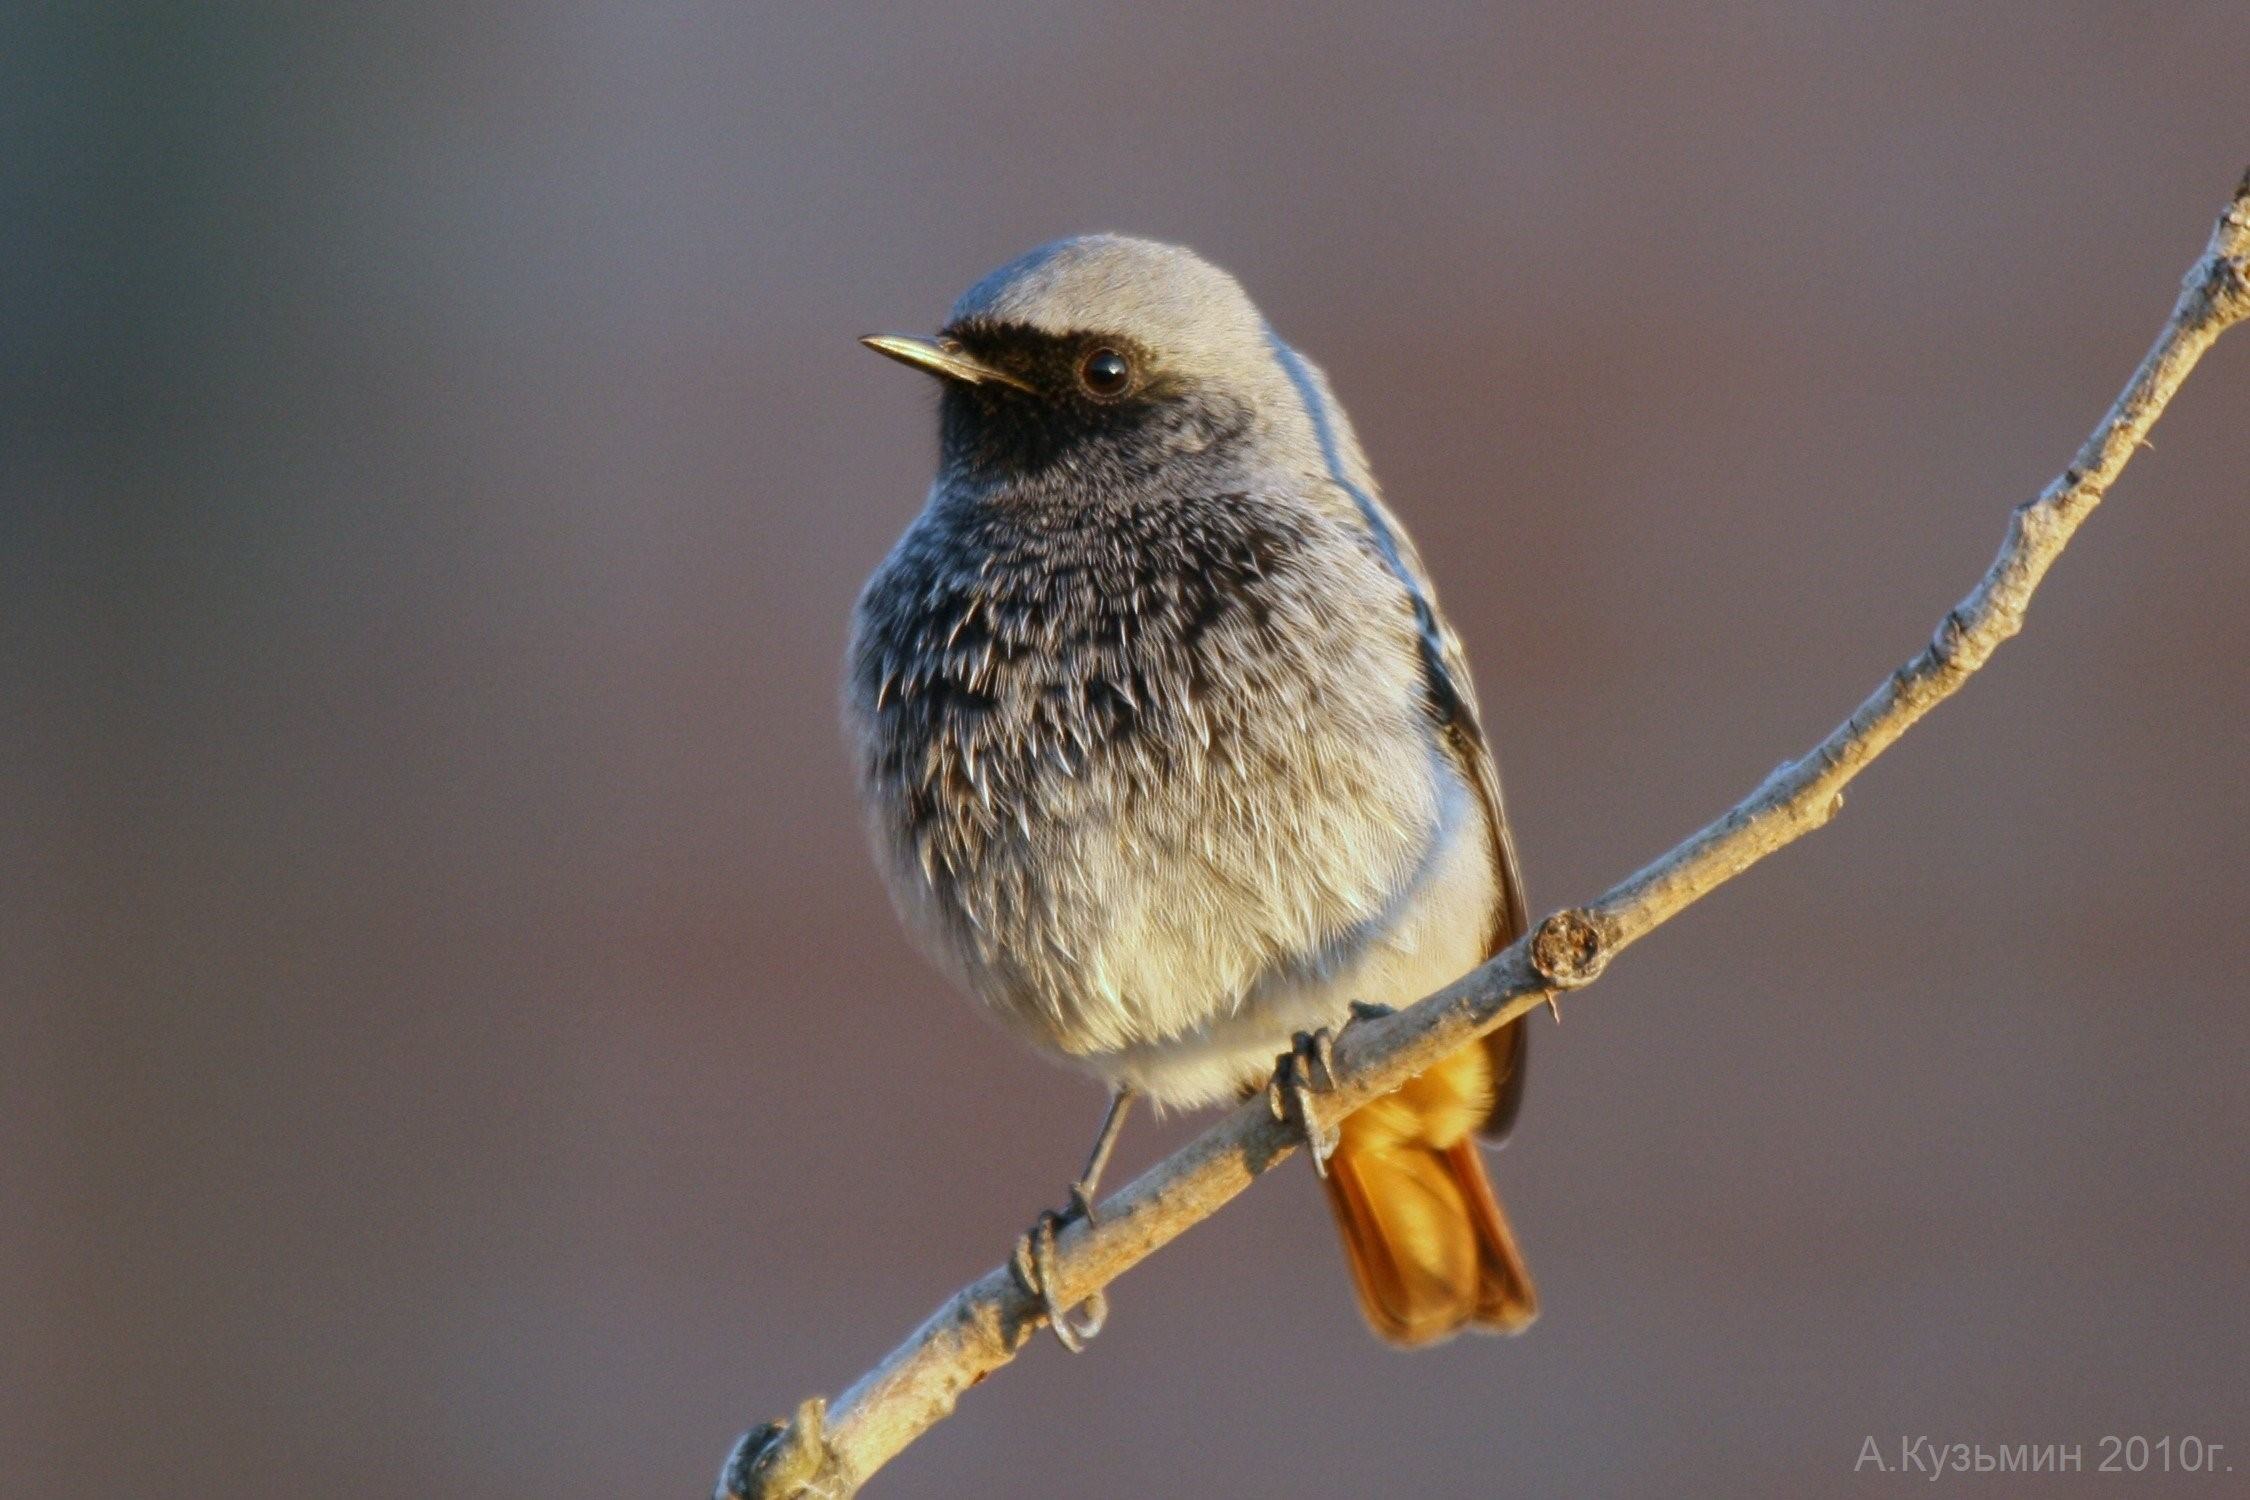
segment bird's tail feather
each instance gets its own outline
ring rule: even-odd
[[[1519,1333],[1536,1318],[1536,1296],[1529,1272],[1489,1180],[1474,1135],[1493,1102],[1490,1066],[1483,1048],[1471,1047],[1344,1120],[1325,1183],[1363,1312],[1377,1335],[1408,1348],[1442,1339],[1464,1328],[1492,1332]]]

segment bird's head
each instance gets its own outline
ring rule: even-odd
[[[1263,318],[1233,277],[1184,248],[1111,234],[1057,240],[999,268],[964,293],[936,337],[869,336],[866,346],[942,379],[942,463],[948,472],[987,483],[1064,474],[1075,482],[1136,479],[1173,460],[1216,462],[1257,433],[1269,413],[1292,407],[1290,382]]]

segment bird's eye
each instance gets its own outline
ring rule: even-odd
[[[1079,371],[1080,382],[1089,393],[1098,397],[1109,398],[1122,394],[1131,382],[1132,368],[1127,358],[1115,349],[1105,347],[1092,350],[1082,362]]]

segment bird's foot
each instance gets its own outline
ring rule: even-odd
[[[1087,1182],[1072,1183],[1068,1209],[1043,1211],[1028,1231],[1018,1239],[1011,1260],[1012,1273],[1025,1292],[1040,1302],[1056,1340],[1072,1353],[1082,1352],[1086,1343],[1098,1335],[1107,1317],[1106,1294],[1096,1291],[1082,1303],[1083,1311],[1061,1304],[1054,1293],[1056,1240],[1061,1229],[1081,1219],[1090,1225],[1096,1221]]]
[[[1317,1097],[1334,1089],[1333,1047],[1336,1033],[1325,1027],[1315,1031],[1295,1033],[1290,1052],[1279,1055],[1267,1090],[1268,1104],[1276,1121],[1297,1123],[1318,1175],[1326,1176],[1326,1163],[1338,1145],[1338,1127],[1326,1119]],[[1395,1007],[1354,999],[1341,1031],[1348,1032],[1354,1024],[1395,1014]]]
[[[1297,1125],[1318,1174],[1326,1177],[1326,1162],[1335,1150],[1340,1136],[1336,1125],[1327,1120],[1317,1098],[1334,1088],[1333,1059],[1334,1033],[1325,1027],[1312,1032],[1296,1032],[1290,1051],[1279,1055],[1267,1090],[1268,1106],[1277,1121]]]
[[[1094,1195],[1136,1093],[1131,1085],[1117,1085],[1081,1177],[1069,1186],[1069,1206],[1060,1211],[1046,1210],[1018,1242],[1010,1261],[1014,1276],[1027,1294],[1040,1301],[1056,1339],[1074,1354],[1099,1333],[1107,1316],[1106,1295],[1098,1289],[1083,1301],[1083,1318],[1073,1320],[1073,1308],[1061,1305],[1055,1294],[1054,1261],[1057,1235],[1065,1226],[1081,1220],[1091,1227],[1096,1221]]]

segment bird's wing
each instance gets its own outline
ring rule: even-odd
[[[1366,460],[1321,370],[1269,331],[1273,352],[1301,397],[1330,480],[1349,498],[1376,547],[1403,586],[1411,604],[1431,710],[1444,746],[1480,796],[1498,877],[1498,904],[1487,946],[1487,957],[1504,949],[1529,927],[1529,913],[1517,856],[1503,803],[1497,766],[1482,729],[1465,652],[1458,636],[1440,613],[1431,579],[1413,543],[1380,497]],[[1504,1139],[1520,1107],[1527,1064],[1528,1034],[1520,1019],[1489,1034],[1484,1042],[1493,1068],[1495,1102],[1482,1130],[1488,1140]]]
[[[1485,827],[1492,836],[1492,858],[1501,881],[1501,896],[1484,952],[1488,959],[1530,928],[1530,905],[1523,894],[1523,866],[1516,864],[1516,837],[1507,825],[1507,807],[1501,803],[1501,772],[1476,711],[1476,685],[1469,677],[1469,656],[1460,643],[1460,636],[1438,609],[1438,599],[1411,543],[1395,525],[1389,532],[1399,539],[1399,554],[1415,604],[1415,623],[1422,633],[1422,669],[1429,680],[1429,699],[1445,746],[1485,807]],[[1530,1030],[1519,1018],[1485,1036],[1485,1053],[1492,1061],[1492,1112],[1485,1116],[1483,1135],[1488,1140],[1505,1140],[1523,1103],[1523,1076],[1530,1060]]]
[[[1431,710],[1446,749],[1479,796],[1498,874],[1498,904],[1486,949],[1487,957],[1502,951],[1528,929],[1530,917],[1519,861],[1504,805],[1497,763],[1483,730],[1464,646],[1437,606],[1434,588],[1415,548],[1378,496],[1366,492],[1360,497],[1390,541],[1386,554],[1393,557],[1412,602]],[[1505,1140],[1521,1106],[1528,1061],[1528,1030],[1520,1019],[1487,1035],[1484,1043],[1492,1068],[1494,1103],[1481,1131],[1488,1140]]]
[[[1475,692],[1462,641],[1438,608],[1434,588],[1414,547],[1379,499],[1369,496],[1370,503],[1386,522],[1413,603],[1432,710],[1452,756],[1479,794],[1491,833],[1500,880],[1501,910],[1488,955],[1500,952],[1529,926],[1529,914],[1510,827],[1505,814],[1497,765],[1482,728]]]

